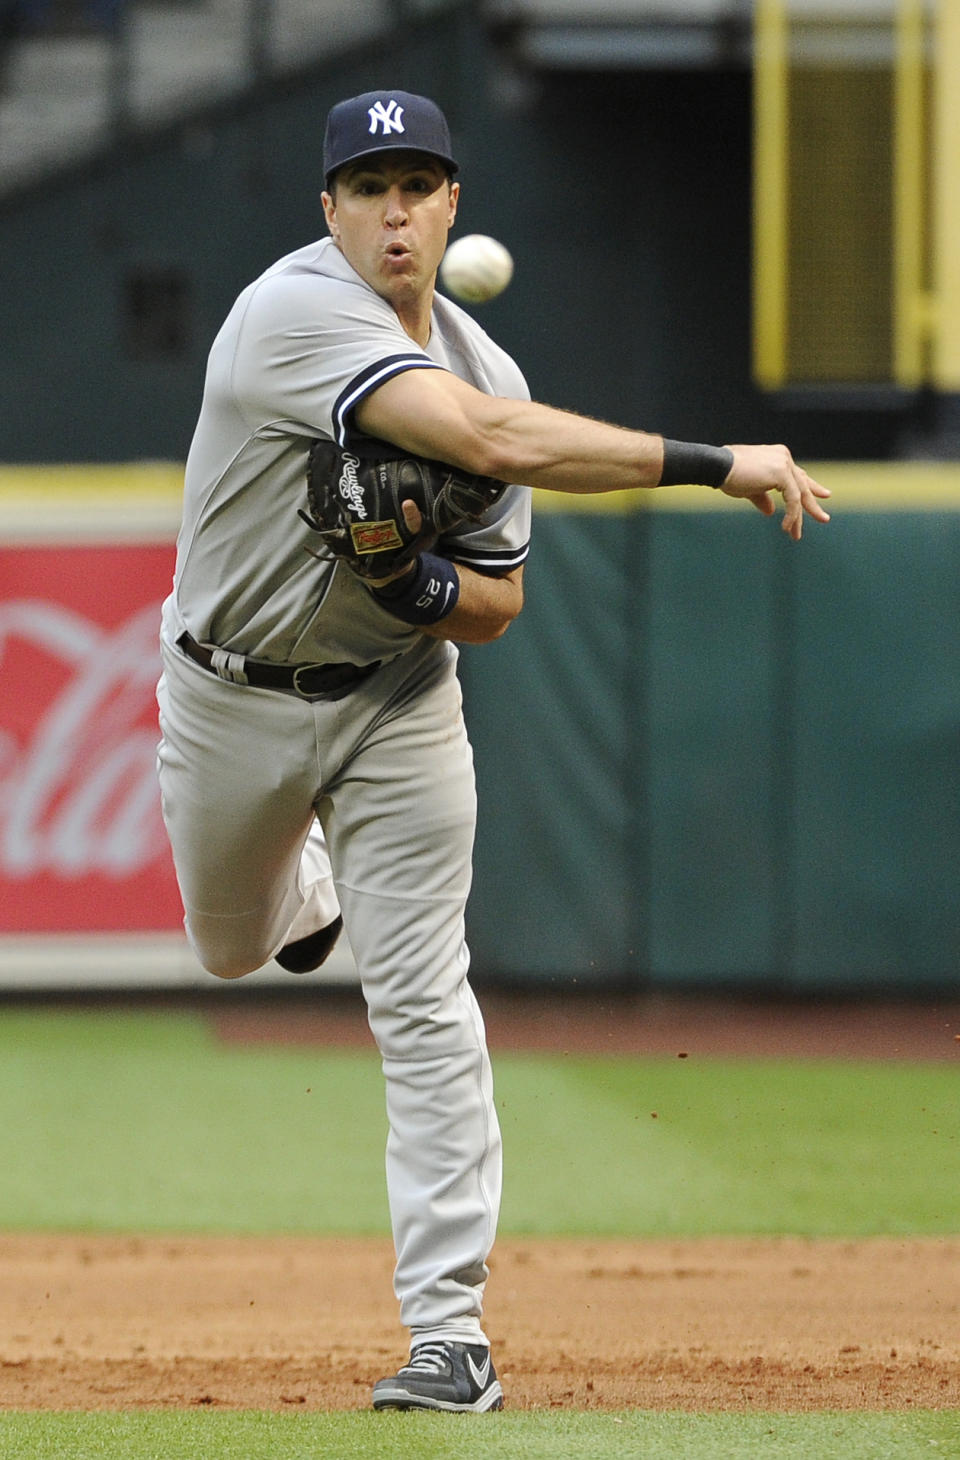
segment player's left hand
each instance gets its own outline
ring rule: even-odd
[[[416,503],[411,499],[407,499],[402,502],[401,509],[406,528],[413,539],[419,539],[424,525],[423,517]],[[414,569],[416,560],[412,562],[405,563],[397,570],[384,577],[369,577],[365,580],[371,588],[378,588],[405,576],[411,576]]]
[[[506,490],[505,482],[465,472],[447,464],[407,454],[387,442],[379,443],[383,454],[367,455],[376,444],[368,440],[363,453],[346,450],[328,438],[317,438],[308,449],[306,481],[307,508],[298,515],[319,536],[328,557],[339,561],[374,588],[408,573],[420,552],[430,551],[442,535],[467,522],[478,521]]]
[[[784,505],[783,530],[798,542],[801,538],[804,513],[822,523],[831,519],[818,500],[831,497],[830,490],[810,477],[794,460],[788,448],[783,445],[733,445],[734,463],[720,490],[731,497],[748,499],[765,515],[770,516],[776,511],[772,492],[780,492]]]

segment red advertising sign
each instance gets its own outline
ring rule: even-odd
[[[25,545],[0,550],[0,933],[171,930],[182,926],[182,912],[160,810],[156,773],[157,717],[155,690],[160,667],[157,637],[161,603],[171,587],[174,545],[130,544],[86,546]]]

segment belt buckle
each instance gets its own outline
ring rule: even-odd
[[[296,693],[305,699],[310,700],[320,697],[325,691],[320,687],[311,691],[303,687],[300,682],[300,676],[324,670],[327,666],[317,663],[296,666],[292,676],[292,686]]]

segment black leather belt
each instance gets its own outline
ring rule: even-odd
[[[178,644],[189,657],[204,668],[230,682],[263,688],[292,691],[307,700],[325,699],[336,700],[343,697],[380,667],[381,660],[362,666],[351,663],[283,665],[252,659],[226,651],[211,649],[198,643],[185,632],[178,640]]]

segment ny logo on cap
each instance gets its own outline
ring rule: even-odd
[[[369,131],[371,135],[376,133],[378,126],[382,128],[382,135],[386,136],[393,132],[404,133],[402,119],[404,107],[398,105],[395,100],[390,100],[385,107],[380,101],[369,108],[368,113],[370,120]]]

